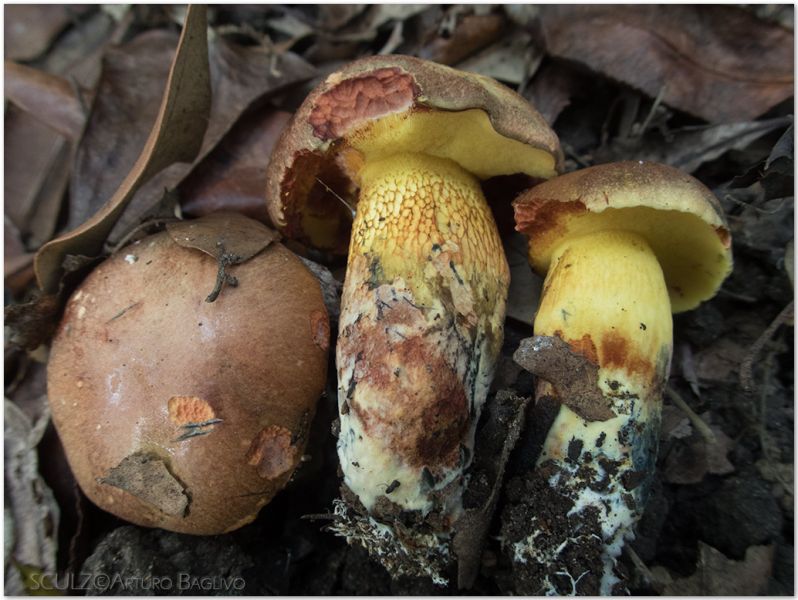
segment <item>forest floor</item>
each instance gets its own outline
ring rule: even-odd
[[[733,241],[734,270],[714,299],[674,318],[674,357],[664,407],[656,474],[644,515],[620,560],[631,593],[664,595],[793,594],[794,549],[793,130],[793,6],[647,6],[309,5],[272,7],[219,6],[208,10],[210,74],[213,100],[201,149],[193,162],[169,166],[140,187],[95,256],[108,254],[136,236],[154,232],[177,213],[189,218],[222,209],[238,210],[268,223],[263,197],[267,158],[289,116],[317,83],[349,60],[373,54],[409,54],[497,78],[532,102],[560,136],[568,171],[617,160],[654,160],[689,172],[716,193],[727,216]],[[337,416],[335,365],[331,355],[327,388],[311,430],[307,462],[253,523],[227,535],[200,538],[127,524],[92,505],[75,484],[46,406],[47,345],[64,299],[93,262],[67,273],[50,296],[37,292],[32,258],[45,243],[81,225],[112,197],[133,167],[156,119],[186,10],[180,7],[133,6],[41,7],[11,4],[5,7],[5,368],[6,594],[30,591],[38,572],[76,593],[106,593],[427,595],[535,593],[501,547],[500,532],[525,504],[532,425],[525,429],[509,461],[474,586],[468,591],[413,577],[392,578],[363,551],[327,531],[323,520],[302,517],[329,513],[340,487],[332,425]],[[513,231],[508,185],[487,183],[484,189],[499,225],[513,276],[503,350],[489,401],[500,391],[530,397],[534,378],[512,360],[521,339],[528,338],[542,282],[527,265],[525,239]],[[195,579],[181,589],[122,583],[173,577],[176,572],[215,578],[216,586]],[[294,244],[291,249],[323,264],[342,282],[345,261]],[[555,583],[562,594],[571,591],[565,581]],[[193,78],[178,93],[192,94]]]

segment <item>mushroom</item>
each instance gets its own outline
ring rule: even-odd
[[[270,237],[277,235],[261,225],[238,215],[218,223],[203,217],[186,226],[141,239],[101,263],[70,297],[52,347],[48,367],[48,394],[53,420],[78,483],[90,500],[103,509],[136,524],[192,534],[220,534],[248,524],[288,481],[302,457],[310,422],[325,384],[330,328],[319,283],[298,258]],[[227,285],[213,303],[204,300],[217,278],[218,263],[207,254],[185,244],[212,242],[216,231],[231,250],[250,245],[260,229],[266,231],[265,243],[253,249],[254,256],[230,269],[239,285]]]
[[[609,593],[619,580],[613,573],[614,563],[643,508],[656,459],[662,393],[668,376],[672,351],[672,312],[687,311],[713,296],[732,268],[729,230],[718,202],[707,188],[690,176],[668,166],[640,161],[597,166],[564,175],[526,191],[514,203],[517,229],[529,237],[529,259],[536,272],[547,275],[534,325],[535,337],[523,341],[515,360],[540,377],[535,391],[537,405],[555,402],[555,416],[536,466],[542,478],[566,500],[562,504],[572,525],[581,529],[570,538],[549,540],[539,528],[523,539],[507,540],[517,562],[540,562],[546,547],[558,548],[580,536],[595,535],[603,549],[595,589],[586,589],[586,594]],[[573,582],[581,574],[570,573]]]
[[[267,196],[271,218],[284,234],[319,248],[343,251],[352,229],[342,302],[337,353],[340,424],[338,451],[343,477],[343,502],[335,505],[339,520],[333,529],[364,546],[394,573],[437,574],[447,560],[450,531],[460,512],[465,472],[471,460],[475,430],[501,345],[509,274],[498,231],[479,184],[481,178],[520,173],[542,180],[556,174],[562,160],[558,140],[541,116],[521,97],[493,80],[411,57],[381,56],[356,61],[330,76],[307,97],[277,144],[269,168]]]

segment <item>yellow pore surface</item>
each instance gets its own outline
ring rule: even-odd
[[[521,173],[547,179],[556,175],[555,166],[555,157],[547,152],[504,136],[495,131],[486,112],[478,109],[455,112],[434,110],[418,110],[384,117],[358,130],[347,138],[347,143],[364,155],[366,162],[382,159],[398,153],[421,153],[436,157],[452,159],[466,170],[481,179],[502,175]]]
[[[425,155],[403,153],[385,159],[369,161],[361,172],[361,192],[350,245],[350,257],[365,254],[379,257],[386,282],[400,276],[412,284],[423,280],[429,262],[443,253],[447,254],[458,277],[470,282],[484,281],[496,286],[508,279],[507,267],[497,228],[477,180],[452,161]],[[416,291],[425,286],[415,286]]]
[[[715,294],[732,267],[731,255],[724,243],[724,238],[710,225],[694,214],[673,210],[661,210],[641,206],[615,209],[608,208],[601,212],[577,212],[560,214],[556,225],[531,237],[530,242],[530,260],[534,268],[541,272],[546,272],[562,240],[605,230],[626,230],[637,234],[644,238],[655,254],[665,278],[673,312],[680,312],[692,309]]]
[[[552,266],[545,280],[543,294],[534,325],[536,335],[558,335],[581,353],[599,362],[601,380],[622,378],[626,384],[650,385],[657,378],[657,368],[663,349],[669,359],[672,337],[672,319],[669,299],[662,271],[655,255],[642,236],[624,231],[601,231],[571,238],[556,250],[552,259]]]

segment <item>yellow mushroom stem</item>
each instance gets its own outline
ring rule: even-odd
[[[562,403],[545,442],[536,468],[547,474],[549,485],[574,503],[568,517],[575,518],[589,510],[599,518],[592,533],[601,538],[603,570],[599,589],[590,593],[610,593],[618,580],[613,573],[614,563],[642,510],[656,457],[662,392],[668,374],[672,348],[672,316],[667,288],[659,262],[644,238],[635,233],[614,230],[594,232],[563,241],[554,254],[534,326],[536,336],[558,337],[568,344],[570,352],[581,355],[597,375],[592,386],[601,392],[593,396],[601,406],[584,407],[584,397],[564,397],[557,381],[539,383],[536,397],[553,396]],[[567,540],[543,540],[539,534],[532,543],[529,537],[514,546],[515,556],[523,558],[534,544],[558,547]],[[585,414],[605,412],[601,418],[585,418]],[[568,389],[580,390],[579,384]]]
[[[342,526],[338,532],[363,544],[393,572],[436,575],[448,556],[447,538],[460,511],[465,470],[471,462],[475,427],[484,403],[501,346],[509,272],[495,224],[476,178],[452,161],[420,154],[400,154],[366,163],[360,174],[360,195],[351,238],[346,279],[343,292],[337,352],[340,422],[338,450],[345,485],[366,511],[369,523],[360,522],[357,533]],[[401,552],[385,543],[395,533],[392,524],[401,511],[418,511],[423,524],[403,533],[406,543]]]

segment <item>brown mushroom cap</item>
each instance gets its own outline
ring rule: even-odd
[[[200,251],[178,246],[165,231],[133,244],[95,269],[70,299],[52,348],[48,370],[48,394],[54,422],[63,442],[70,465],[83,491],[98,506],[132,523],[194,534],[216,534],[233,530],[253,520],[260,509],[286,484],[303,453],[306,435],[326,379],[329,324],[318,281],[291,252],[275,242],[249,260],[230,269],[240,285],[225,287],[215,303],[204,302],[217,276],[217,261]]]
[[[288,125],[275,149],[268,168],[267,203],[272,222],[287,236],[302,239],[318,247],[345,251],[351,218],[344,203],[353,206],[357,203],[357,174],[366,157],[377,158],[400,152],[419,152],[453,160],[480,178],[520,173],[547,179],[561,170],[562,154],[557,137],[542,117],[524,98],[492,79],[408,56],[375,56],[353,62],[327,78],[307,98]]]
[[[591,167],[564,175],[538,185],[519,196],[514,202],[516,229],[529,236],[529,255],[533,268],[543,275],[548,270],[553,252],[567,238],[597,231],[617,229],[635,232],[645,237],[659,260],[668,287],[673,312],[685,311],[712,297],[732,269],[731,240],[727,223],[716,197],[698,180],[670,166],[642,161],[628,161]]]

